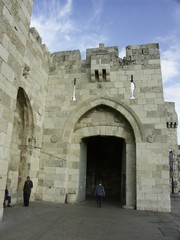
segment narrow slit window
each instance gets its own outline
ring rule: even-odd
[[[95,80],[98,81],[99,81],[99,74],[98,70],[95,70]]]
[[[102,69],[102,76],[104,81],[106,81],[106,69]]]

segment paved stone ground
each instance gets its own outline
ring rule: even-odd
[[[103,202],[102,208],[97,208],[94,200],[89,200],[81,204],[58,204],[43,202],[31,202],[29,207],[24,207],[21,205],[16,205],[9,208],[5,208],[3,220],[0,224],[0,240],[92,240],[156,240],[180,240],[180,198],[172,199],[172,214],[147,212],[134,210],[122,209],[118,204],[106,201]]]

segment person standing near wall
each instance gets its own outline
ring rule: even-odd
[[[8,202],[7,207],[11,207],[11,197],[9,191],[7,187],[7,184],[6,186],[5,193],[3,205],[4,209],[6,206],[6,199]]]
[[[105,195],[105,191],[104,187],[100,181],[99,183],[96,187],[95,194],[97,202],[97,206],[101,208],[102,203],[102,199]]]
[[[29,206],[29,201],[31,193],[31,189],[33,188],[33,182],[31,181],[29,176],[27,176],[27,179],[24,184],[23,192],[24,206]]]

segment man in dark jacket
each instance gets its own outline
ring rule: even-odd
[[[102,199],[105,195],[105,191],[104,187],[101,182],[96,186],[95,194],[97,201],[97,206],[100,207],[101,207],[102,203]]]
[[[33,182],[31,181],[29,176],[27,176],[27,179],[24,184],[23,193],[24,202],[24,206],[29,206],[29,201],[31,193],[31,189],[33,188]]]

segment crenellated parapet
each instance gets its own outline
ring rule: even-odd
[[[53,52],[55,53],[51,54],[50,64],[49,69],[50,67],[50,73],[52,73],[58,68],[62,69],[65,73],[74,73],[79,69],[82,62],[81,58],[81,54],[79,50],[68,50],[70,51]]]
[[[45,44],[42,44],[42,39],[39,33],[36,29],[37,28],[33,27],[29,29],[29,33],[31,37],[31,40],[35,43],[37,43],[37,47],[39,44],[39,46],[42,50],[42,51],[45,55],[46,53],[50,54],[48,49]]]
[[[31,33],[39,44],[42,44],[42,39],[35,27],[31,27],[33,28],[30,28],[29,32]]]
[[[139,65],[141,69],[149,69],[156,68],[156,69],[160,68],[160,59],[159,44],[156,43],[139,45],[130,45],[126,47],[126,56],[122,58],[119,57],[119,51],[117,46],[107,47],[104,46],[104,44],[100,43],[98,48],[87,49],[86,54],[86,61],[90,63],[91,67],[91,82],[97,82],[110,81],[110,73],[121,69],[126,69]]]
[[[130,45],[126,47],[126,59],[137,64],[137,63],[141,63],[145,62],[149,60],[160,59],[159,44],[157,43],[150,43],[152,44],[135,45]]]

